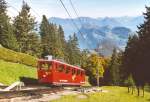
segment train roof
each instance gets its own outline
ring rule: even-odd
[[[81,68],[77,66],[76,66],[63,62],[62,62],[58,60],[51,60],[39,59],[38,61],[53,62],[55,62],[67,65],[68,66],[76,68],[81,70],[85,70]]]

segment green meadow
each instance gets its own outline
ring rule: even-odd
[[[145,96],[143,98],[142,95],[138,97],[137,94],[137,92],[135,92],[132,96],[132,94],[127,92],[127,88],[125,87],[109,86],[100,87],[104,90],[105,90],[109,91],[105,93],[100,92],[88,94],[80,94],[83,95],[87,96],[87,98],[81,98],[77,97],[80,95],[74,95],[64,96],[60,99],[52,101],[53,102],[150,102],[150,92],[145,92]]]

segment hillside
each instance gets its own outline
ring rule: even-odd
[[[35,78],[36,78],[36,69],[35,67],[37,62],[37,58],[29,55],[27,54],[16,52],[12,50],[7,49],[1,46],[0,47],[0,83],[7,85],[8,85],[14,82],[19,80],[20,77]]]
[[[1,46],[0,47],[0,59],[4,60],[5,61],[11,62],[18,63],[30,66],[34,66],[35,67],[36,66],[37,58],[29,55],[27,54],[16,52],[12,50],[7,49]]]
[[[89,47],[86,47],[86,44],[82,42],[84,41],[85,38],[90,44],[90,48],[92,48],[92,49],[96,48],[99,43],[104,41],[105,40],[110,39],[108,40],[113,40],[113,41],[116,45],[117,46],[122,47],[120,46],[124,46],[126,45],[126,41],[128,38],[128,36],[132,34],[132,31],[129,29],[125,27],[115,27],[113,28],[109,26],[104,26],[102,27],[90,25],[84,25],[86,26],[81,26],[83,27],[79,30],[84,34],[84,38],[83,40],[83,38],[80,33],[77,33],[77,35],[79,42],[81,48],[88,48],[89,50]],[[119,42],[121,41],[122,43]]]
[[[35,78],[36,78],[36,68],[27,66],[25,65],[16,63],[8,62],[1,60],[0,61],[0,67],[1,65],[0,70],[0,83],[7,85],[8,85],[14,82],[19,80],[20,77]]]

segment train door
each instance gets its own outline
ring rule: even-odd
[[[80,75],[81,77],[80,83],[83,84],[85,84],[85,71],[81,71]]]
[[[79,83],[80,85],[81,77],[81,70],[79,69],[78,68],[76,74],[77,76],[76,83]]]
[[[53,66],[52,62],[48,61],[43,61],[39,63],[38,68],[38,77],[40,82],[51,83],[52,77],[52,67],[53,69],[52,64]]]
[[[72,68],[72,78],[71,76],[72,80],[72,83],[76,83],[76,77],[77,77],[76,73],[76,69],[74,68]]]
[[[55,67],[54,71],[55,69],[53,76],[54,76],[53,79],[53,83],[56,84],[60,84],[64,82],[65,82],[65,65],[60,63],[56,63],[55,61]]]
[[[66,66],[65,70],[65,74],[67,81],[68,84],[72,82],[72,78],[70,77],[72,77],[71,68],[70,66]]]

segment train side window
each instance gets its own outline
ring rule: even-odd
[[[51,63],[41,63],[40,69],[44,70],[48,70],[51,69],[52,65]]]
[[[65,71],[67,75],[70,71],[70,67],[67,67],[66,65],[66,71]]]
[[[73,67],[72,71],[72,75],[76,74],[76,71]]]
[[[52,67],[52,63],[50,63],[52,62],[48,63],[48,69],[50,69],[51,71]]]
[[[77,70],[77,75],[80,75],[80,70]]]
[[[80,75],[82,76],[83,75],[83,71],[81,71]]]
[[[85,72],[83,70],[83,75],[85,75]]]
[[[59,72],[63,72],[64,70],[64,65],[58,65],[57,69]]]

